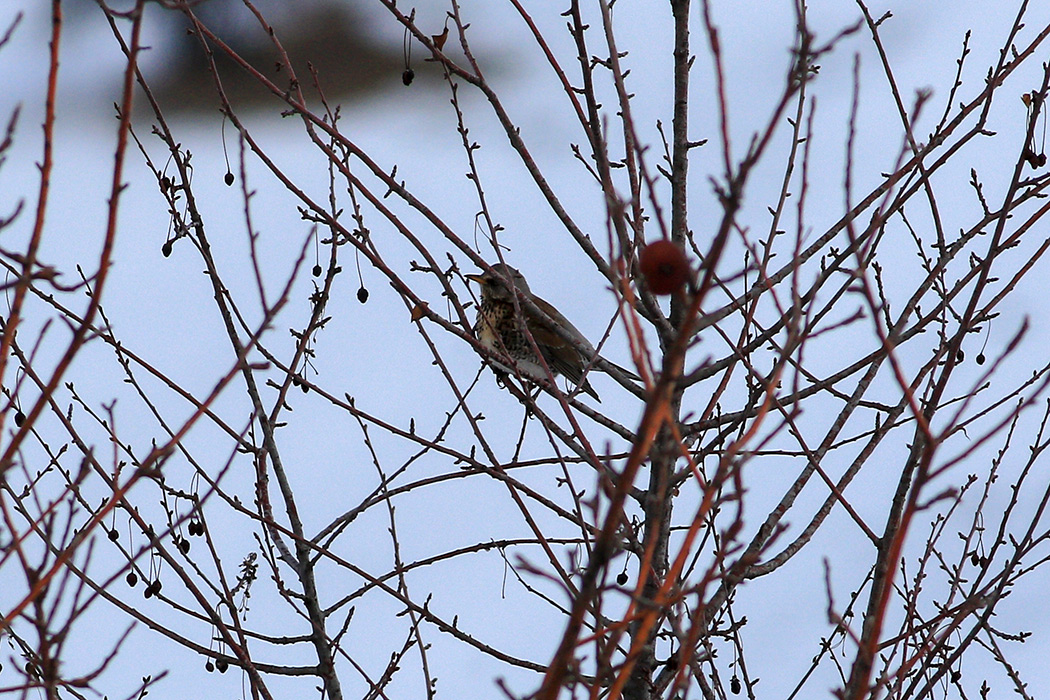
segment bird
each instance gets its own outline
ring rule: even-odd
[[[595,357],[596,351],[583,334],[550,303],[533,294],[523,275],[516,269],[503,263],[491,265],[492,272],[464,275],[467,279],[480,285],[481,295],[474,332],[482,345],[500,355],[508,356],[514,363],[514,367],[499,365],[500,369],[543,383],[547,381],[548,375],[523,329],[527,328],[550,372],[565,376],[579,388],[600,402],[598,394],[584,376],[584,371]],[[519,300],[520,318],[516,313],[514,300],[515,290],[520,293],[549,318],[544,318]],[[570,343],[562,334],[575,341]]]

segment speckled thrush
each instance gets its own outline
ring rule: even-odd
[[[579,330],[549,303],[533,294],[521,273],[508,265],[497,264],[492,266],[494,273],[466,274],[466,278],[479,284],[481,288],[481,297],[474,332],[481,343],[498,354],[509,356],[514,362],[517,372],[526,378],[546,382],[548,377],[521,325],[523,321],[551,372],[565,376],[585,392],[600,401],[597,393],[584,377],[584,371],[596,352]],[[515,314],[514,290],[508,285],[508,281],[551,320],[544,319],[525,304],[519,302],[521,317]],[[572,343],[552,328],[551,322],[576,342]],[[514,375],[514,368],[499,366]]]

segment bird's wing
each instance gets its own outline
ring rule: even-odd
[[[593,348],[584,336],[549,303],[537,297],[533,297],[534,302],[540,310],[577,340],[584,349],[584,352],[564,339],[544,320],[528,313],[528,309],[522,310],[528,315],[527,322],[530,332],[543,354],[544,358],[554,371],[566,377],[600,402],[598,395],[590,384],[583,376],[584,367],[590,360],[594,353]]]
[[[538,308],[570,334],[579,345],[588,361],[594,353],[594,348],[584,335],[552,305],[541,298],[533,296],[533,300]],[[541,332],[545,334],[544,338],[550,337],[549,344],[558,347],[571,345],[561,338],[558,333],[548,328],[546,322],[543,323],[530,323],[530,330],[535,326],[542,326]]]

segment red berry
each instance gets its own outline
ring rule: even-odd
[[[682,288],[688,280],[691,273],[688,261],[681,247],[669,240],[663,239],[654,242],[646,246],[642,251],[640,257],[640,268],[645,277],[648,288],[656,295],[668,295],[676,292]]]

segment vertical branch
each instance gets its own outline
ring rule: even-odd
[[[130,127],[144,0],[137,0],[135,7],[128,13],[132,20],[131,50],[123,78],[123,86],[111,187],[107,210],[107,221],[103,245],[94,279],[95,288],[81,322],[74,331],[73,336],[42,392],[0,458],[0,474],[9,465],[24,438],[33,428],[35,420],[41,413],[83,344],[100,305],[102,293],[111,263],[117,230],[117,222],[121,194],[124,188],[123,171]],[[36,223],[24,269],[24,285],[18,287],[23,297],[32,279],[32,270],[44,223],[48,191],[50,186],[51,146],[53,137],[55,92],[57,88],[58,49],[62,17],[60,0],[53,0],[52,13],[51,69],[49,79],[45,128],[45,166],[41,173],[41,184]],[[12,342],[17,323],[17,313],[13,311],[11,318],[14,322],[5,325],[3,340],[0,344],[0,377]]]
[[[0,340],[0,379],[5,379],[8,359],[11,355],[11,349],[20,320],[26,294],[33,281],[37,254],[42,237],[48,203],[53,163],[53,147],[56,99],[58,82],[60,43],[63,19],[61,0],[51,0],[51,30],[48,74],[43,129],[43,152],[40,166],[40,181],[34,225],[27,249],[21,264],[21,271]],[[12,447],[16,448],[24,437],[27,426],[32,426],[33,421],[43,408],[42,402],[38,401],[28,416],[23,427],[12,440]],[[9,467],[13,450],[8,449],[0,460],[0,475]],[[11,36],[9,32],[4,42]],[[13,31],[15,24],[8,31]]]
[[[683,246],[688,234],[688,155],[691,147],[688,137],[688,107],[690,72],[693,61],[690,51],[690,29],[689,20],[690,0],[671,0],[675,31],[674,48],[674,83],[671,172],[671,240]],[[680,305],[672,305],[672,324],[677,327],[674,317],[681,314]]]

